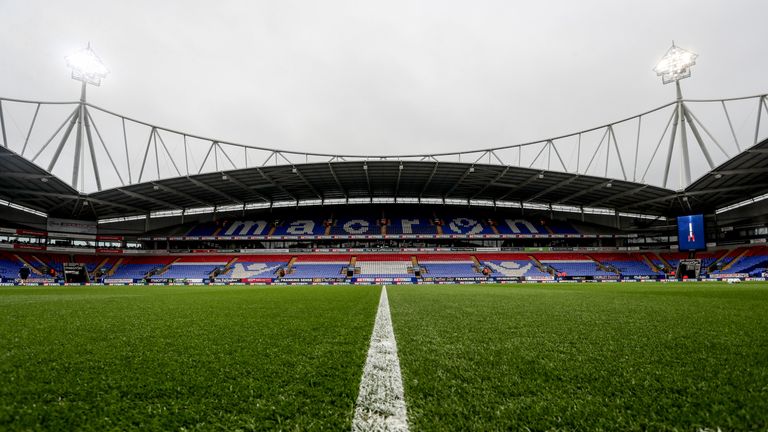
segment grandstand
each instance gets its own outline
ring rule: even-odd
[[[61,126],[46,143],[39,140],[48,125],[31,122],[27,136],[10,135],[3,125],[0,169],[0,275],[4,283],[18,283],[21,268],[29,269],[25,283],[351,283],[404,283],[676,280],[682,278],[765,278],[768,234],[768,182],[768,124],[760,119],[768,114],[766,94],[743,98],[677,101],[608,125],[537,142],[464,152],[403,155],[350,155],[299,152],[250,146],[192,135],[122,116],[83,101],[61,104],[0,98],[0,126],[7,116],[23,118],[23,108],[33,105],[40,111],[75,105],[68,120],[73,126],[80,115],[90,116],[77,136]],[[67,165],[58,155],[72,143],[91,152],[92,163]],[[148,132],[150,140],[132,141],[123,129],[106,126],[107,120]],[[117,150],[142,161],[141,168],[115,163]],[[717,119],[730,128],[706,128],[693,113]],[[676,218],[702,214],[695,236],[692,227]],[[656,149],[648,159],[638,157],[640,147]],[[173,140],[186,142],[183,154],[170,145]],[[622,136],[636,123],[652,125]],[[681,114],[690,117],[687,123],[671,121]],[[597,142],[593,148],[581,147],[582,140]],[[695,274],[679,271],[695,263]],[[73,177],[59,177],[62,165]],[[566,148],[576,160],[561,157]],[[93,152],[95,142],[105,152]],[[694,247],[683,243],[698,238]],[[696,156],[707,163],[692,163]],[[679,187],[669,185],[675,176]]]
[[[467,151],[400,155],[309,153],[234,143],[189,134],[120,115],[86,102],[84,80],[81,101],[56,103],[0,98],[0,279],[6,316],[2,323],[4,410],[0,425],[19,430],[409,430],[492,430],[759,429],[765,426],[765,316],[759,305],[768,304],[764,283],[768,273],[768,151],[768,95],[711,100],[685,100],[678,85],[676,101],[618,122],[540,141]],[[25,113],[34,112],[26,133],[17,133]],[[720,282],[750,281],[737,287]],[[359,383],[358,398],[349,392]]]

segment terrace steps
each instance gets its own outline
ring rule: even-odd
[[[221,275],[225,274],[230,271],[233,265],[238,261],[238,257],[234,257],[228,261],[225,265],[222,270],[219,274]],[[215,268],[211,270],[211,271],[208,275],[208,277],[215,277],[214,273],[216,272],[217,268]]]
[[[670,269],[675,270],[671,265],[662,255],[658,253],[654,253],[654,254],[662,263],[665,267]]]
[[[277,228],[277,226],[273,225],[272,225],[269,230],[267,235],[270,236],[272,236]]]
[[[47,266],[45,267],[49,266],[43,261],[36,256],[35,255],[31,255],[31,258],[38,262],[41,266]]]
[[[95,266],[92,272],[90,273],[95,274],[105,265],[106,265],[109,260],[109,257],[106,257],[98,263],[96,267]]]
[[[725,271],[729,269],[734,265],[751,250],[748,248],[743,248],[743,250],[735,257],[721,269]]]
[[[411,267],[409,267],[408,272],[415,275],[415,268],[418,267],[420,268],[420,263],[419,265],[417,256],[413,255],[412,257],[411,255]],[[419,275],[418,277],[420,278],[423,276]]]
[[[19,255],[17,254],[12,255],[20,262],[29,268],[30,268],[31,272],[36,274],[39,275],[43,275],[43,273],[38,269],[34,266],[29,263],[29,262]]]
[[[647,255],[643,253],[644,254],[640,254],[640,255],[645,263],[647,265],[655,272],[659,272],[660,270]]]
[[[160,268],[158,271],[153,274],[149,274],[153,272],[146,273],[145,277],[156,276],[162,275],[163,273],[167,272],[170,267],[174,264],[181,260],[181,258],[176,258],[176,259]]]
[[[618,269],[614,268],[610,268],[592,256],[587,254],[584,255],[591,260],[596,264],[598,269],[602,270],[602,271],[615,273],[615,274],[620,276],[622,274],[621,273]]]
[[[122,257],[118,259],[112,267],[107,273],[108,276],[113,276],[116,271],[124,261],[124,257],[123,259]]]
[[[718,264],[727,256],[729,251],[727,250],[722,250],[724,251],[720,251],[720,254],[706,269],[708,273],[714,271],[717,267]]]
[[[532,255],[528,255],[528,259],[543,273],[546,273],[551,275],[554,276],[554,270],[548,267],[545,267],[537,258]]]
[[[293,271],[293,266],[299,257],[293,255],[287,264],[285,269],[285,273],[286,275],[292,273]]]

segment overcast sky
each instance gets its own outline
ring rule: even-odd
[[[457,150],[512,144],[579,130],[636,114],[674,99],[674,87],[664,86],[651,69],[675,39],[676,44],[700,55],[692,77],[682,82],[687,98],[717,98],[758,94],[768,91],[767,0],[720,1],[446,1],[105,1],[0,0],[0,96],[30,99],[71,100],[78,98],[78,83],[70,79],[63,58],[89,42],[112,71],[101,87],[89,89],[89,101],[114,111],[163,126],[230,141],[304,151],[367,153],[404,153]]]

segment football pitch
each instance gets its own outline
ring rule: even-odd
[[[387,287],[410,430],[763,430],[768,428],[768,283],[723,283],[633,284],[429,285]],[[381,291],[379,286],[139,286],[95,287],[0,287],[0,430],[350,430]]]

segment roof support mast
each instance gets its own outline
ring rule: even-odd
[[[86,48],[67,57],[66,61],[67,65],[72,71],[72,79],[81,82],[81,93],[78,108],[72,120],[77,125],[76,134],[71,186],[77,189],[79,180],[79,189],[84,190],[85,175],[84,170],[85,160],[84,139],[88,141],[88,149],[90,154],[93,171],[98,191],[101,191],[101,182],[90,126],[86,102],[86,93],[88,84],[99,86],[109,71],[92,49],[89,43]],[[57,151],[57,155],[66,143],[68,134],[66,134]],[[52,165],[56,162],[55,158]]]
[[[691,68],[696,62],[697,54],[677,47],[673,41],[672,46],[658,63],[654,69],[658,76],[662,77],[663,84],[675,83],[676,95],[674,118],[670,138],[664,174],[664,187],[666,187],[668,179],[671,159],[677,139],[677,134],[679,130],[679,137],[681,156],[680,187],[684,188],[691,184],[691,166],[687,135],[687,127],[690,127],[692,132],[710,167],[715,168],[710,155],[692,119],[695,118],[684,102],[680,84],[680,80],[691,76]]]

